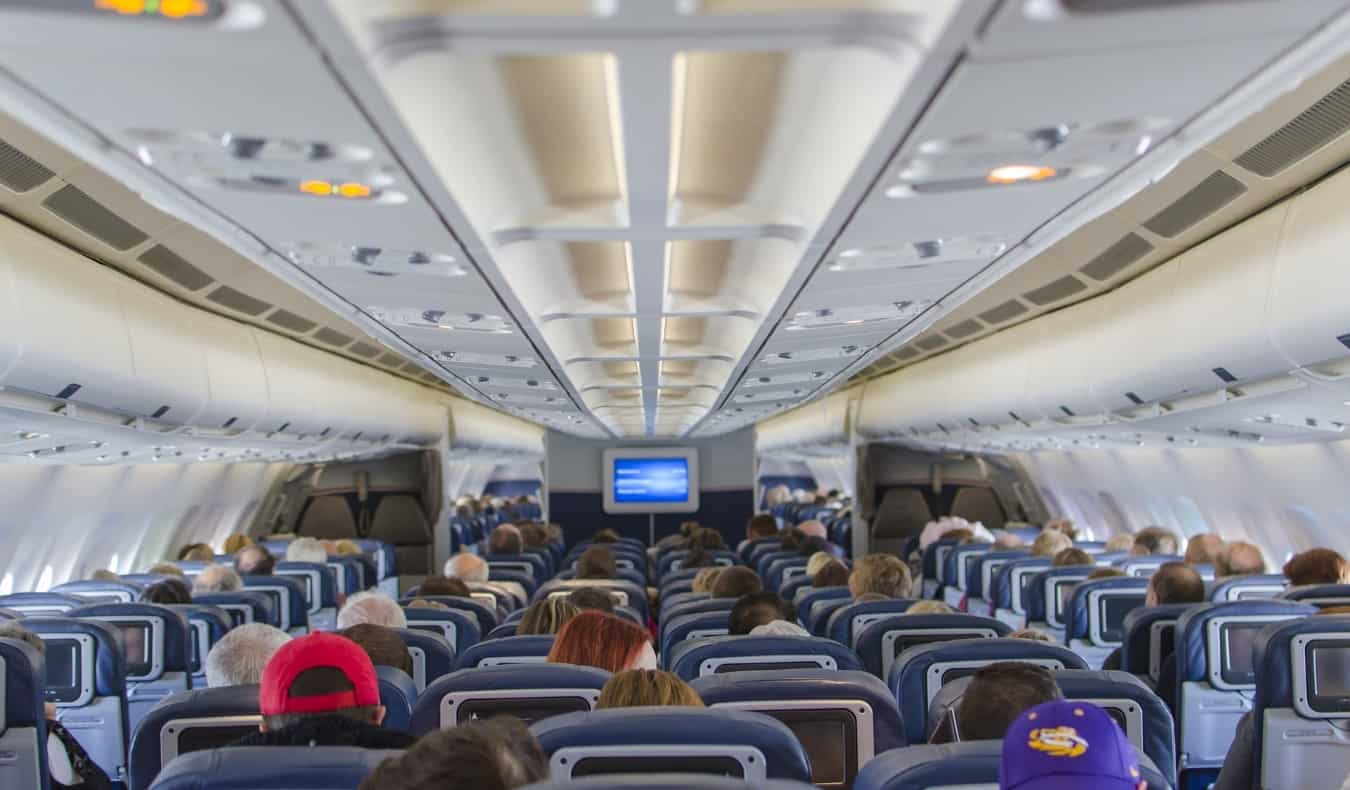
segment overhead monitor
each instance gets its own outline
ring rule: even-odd
[[[603,453],[604,510],[608,513],[684,513],[697,511],[699,507],[699,484],[698,457],[696,448],[655,448],[609,449]]]

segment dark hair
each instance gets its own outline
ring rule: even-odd
[[[463,580],[438,575],[427,577],[418,588],[418,596],[436,596],[471,597],[471,590]]]
[[[608,549],[601,546],[592,546],[584,551],[578,560],[576,566],[576,579],[614,579],[617,574],[617,564],[613,553]]]
[[[613,597],[603,589],[595,587],[584,587],[573,590],[568,596],[568,600],[579,610],[598,610],[612,615],[615,611],[615,603]]]
[[[760,592],[763,588],[762,580],[756,572],[747,567],[741,566],[733,566],[725,569],[718,575],[711,590],[713,598],[740,598],[744,596]]]
[[[984,666],[974,673],[956,709],[956,718],[961,741],[1003,739],[1008,728],[1021,713],[1037,705],[1062,698],[1062,694],[1050,672],[1041,667],[1021,662],[1001,661]]]
[[[797,550],[802,542],[807,537],[805,533],[795,527],[792,529],[781,533],[781,551],[793,551]]]
[[[548,542],[548,538],[546,529],[543,525],[536,522],[525,522],[518,525],[517,526],[521,534],[524,546],[527,548],[545,548]]]
[[[1053,556],[1052,561],[1052,567],[1094,565],[1093,560],[1090,554],[1081,549],[1071,547],[1060,551]]]
[[[829,548],[829,544],[822,538],[814,536],[809,536],[800,542],[797,550],[799,555],[808,558],[819,552],[828,552]]]
[[[538,741],[525,724],[518,719],[502,716],[487,721],[475,720],[450,728],[435,730],[420,739],[402,755],[385,760],[360,784],[361,790],[509,790],[546,779],[548,774],[547,759]]]
[[[695,544],[689,549],[687,554],[681,564],[681,569],[709,567],[717,565],[716,559],[702,546]]]
[[[1161,554],[1176,554],[1180,544],[1180,540],[1176,534],[1164,528],[1156,526],[1150,526],[1142,529],[1135,534],[1134,547],[1150,555]]]
[[[363,623],[335,632],[340,636],[347,638],[362,648],[375,666],[385,666],[400,670],[411,677],[413,673],[413,663],[411,655],[401,636],[394,629],[374,624]]]
[[[1291,585],[1298,586],[1316,584],[1341,584],[1347,575],[1347,561],[1343,556],[1332,550],[1324,548],[1316,548],[1295,555],[1283,567],[1282,572],[1289,580]]]
[[[791,622],[795,619],[795,614],[790,606],[774,592],[758,592],[740,597],[731,611],[729,622],[729,634],[734,635],[746,635],[757,626],[766,624],[776,620],[785,620]]]
[[[524,545],[522,536],[517,529],[503,529],[499,527],[493,529],[488,538],[488,555],[516,555],[522,553]]]
[[[813,576],[812,587],[817,588],[843,586],[847,586],[850,571],[844,564],[836,559],[832,559]]]
[[[353,690],[353,685],[341,670],[333,667],[315,667],[298,673],[287,692],[288,697],[314,697],[340,693]],[[327,711],[320,713],[292,713],[265,715],[263,719],[267,730],[280,730],[319,716],[339,716],[362,722],[372,722],[378,706],[358,706]]]
[[[146,603],[159,604],[191,604],[191,590],[183,580],[176,578],[168,578],[151,585],[142,592],[141,601]]]
[[[1159,604],[1180,604],[1199,603],[1206,600],[1205,586],[1202,578],[1191,566],[1183,562],[1168,562],[1160,566],[1150,579],[1150,583]]]
[[[242,548],[235,556],[235,570],[242,575],[271,575],[275,569],[276,559],[269,550],[259,544],[255,544]],[[257,556],[256,561],[249,563],[246,569],[245,556]]]
[[[701,527],[693,530],[688,539],[688,543],[691,548],[697,547],[706,549],[717,550],[725,549],[726,545],[721,533],[714,529]]]
[[[779,530],[776,518],[770,514],[761,513],[751,517],[747,524],[747,539],[752,540],[759,538],[773,537],[777,535]]]
[[[608,528],[604,528],[595,533],[592,539],[592,544],[608,544],[617,543],[621,540],[617,532]]]

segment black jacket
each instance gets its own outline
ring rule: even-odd
[[[416,738],[402,731],[386,729],[339,715],[316,715],[291,726],[276,730],[253,733],[233,742],[229,746],[352,746],[377,749],[406,749],[415,742]]]

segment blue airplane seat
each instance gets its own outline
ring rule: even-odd
[[[308,632],[309,628],[308,602],[306,601],[304,584],[296,579],[282,576],[245,574],[240,576],[243,583],[243,592],[261,592],[276,600],[280,622],[278,627],[294,635],[301,635]]]
[[[799,595],[814,589],[813,585],[814,579],[804,573],[785,581],[781,584],[778,591],[780,596],[786,601],[791,603],[795,603]]]
[[[834,600],[843,601],[852,599],[852,595],[847,586],[830,586],[832,587],[808,588],[795,602],[799,624],[809,629],[811,606],[817,601]]]
[[[181,754],[220,747],[256,731],[261,721],[258,708],[258,685],[246,685],[192,690],[173,695],[164,700],[144,717],[131,738],[128,790],[147,790],[164,767]]]
[[[462,669],[519,664],[542,663],[546,661],[555,639],[555,635],[525,635],[490,639],[477,643],[460,654],[456,664],[456,669]]]
[[[1027,625],[1040,624],[1048,630],[1061,633],[1066,630],[1069,596],[1074,586],[1084,581],[1096,568],[1088,565],[1048,567],[1035,574],[1024,589],[1023,600]]]
[[[437,679],[452,672],[455,668],[456,654],[452,645],[441,635],[414,629],[396,629],[410,653],[413,665],[412,679],[419,694],[431,683]]]
[[[411,608],[405,606],[403,609],[409,629],[439,634],[452,647],[457,655],[461,655],[472,646],[481,640],[482,633],[478,619],[473,613],[457,609]]]
[[[1211,588],[1209,594],[1209,600],[1213,602],[1225,602],[1239,600],[1261,599],[1278,597],[1289,586],[1286,577],[1281,574],[1251,574],[1217,579]]]
[[[1114,566],[1128,575],[1143,578],[1148,578],[1164,564],[1171,562],[1184,562],[1184,557],[1177,555],[1158,555],[1133,555],[1116,562]]]
[[[387,709],[381,727],[388,729],[408,731],[411,724],[412,711],[418,696],[417,688],[412,678],[401,670],[392,667],[376,665],[375,669],[378,682],[381,705]]]
[[[307,615],[313,630],[332,630],[336,629],[337,601],[337,579],[335,571],[326,563],[312,563],[281,561],[276,564],[273,575],[299,580],[302,585],[307,608]]]
[[[49,777],[47,759],[47,734],[44,704],[44,670],[43,657],[35,648],[19,640],[0,639],[0,717],[0,753],[7,757],[0,761],[0,787],[49,789]]]
[[[966,582],[967,610],[974,614],[993,616],[994,608],[993,593],[997,570],[1010,561],[1026,558],[1030,556],[1025,550],[1017,550],[1003,551],[991,550],[967,557],[968,568]],[[977,606],[975,612],[970,609],[972,602]]]
[[[36,592],[20,592],[0,596],[0,607],[19,612],[25,617],[56,617],[63,616],[72,609],[95,602],[94,600],[77,595],[51,592],[44,593]]]
[[[722,636],[684,641],[673,646],[670,655],[663,657],[672,672],[687,682],[699,677],[747,671],[772,669],[781,672],[812,668],[831,670],[861,671],[863,666],[854,652],[832,640],[808,636]]]
[[[900,661],[906,651],[928,643],[956,640],[976,639],[991,639],[1007,635],[1011,631],[1007,625],[995,619],[966,614],[902,614],[888,616],[870,623],[859,634],[855,648],[861,658],[866,670],[881,679],[889,678],[894,665]]]
[[[537,601],[543,598],[551,597],[555,594],[567,594],[576,589],[588,587],[603,589],[611,593],[615,598],[616,605],[627,606],[637,611],[645,622],[650,616],[647,598],[646,587],[623,579],[604,580],[598,579],[553,579],[541,585],[532,600]]]
[[[1320,584],[1294,587],[1289,588],[1277,597],[1282,599],[1303,602],[1322,608],[1350,605],[1350,584]],[[0,601],[0,606],[7,605]]]
[[[906,612],[916,601],[912,599],[889,599],[891,600],[847,603],[840,607],[832,610],[826,622],[825,631],[823,635],[849,647],[856,647],[858,638],[866,627],[874,622]]]
[[[792,557],[779,559],[769,564],[763,579],[764,588],[769,591],[780,592],[784,583],[789,580],[805,574],[808,558],[799,555]]]
[[[662,621],[667,622],[683,615],[722,611],[729,612],[733,609],[738,599],[733,598],[717,598],[707,597],[674,604],[661,610]]]
[[[1085,658],[1092,668],[1099,668],[1113,650],[1122,646],[1124,637],[1124,620],[1129,612],[1143,607],[1149,585],[1149,579],[1137,577],[1114,577],[1083,581],[1072,588],[1065,612],[1065,643]]]
[[[525,591],[527,599],[531,598],[538,589],[539,582],[531,574],[510,568],[503,567],[493,568],[489,564],[489,582],[513,582],[519,584]]]
[[[593,709],[605,684],[612,675],[602,669],[564,664],[545,663],[506,665],[459,670],[433,681],[419,697],[413,711],[411,733],[420,736],[432,731],[475,719],[486,719],[498,715],[511,715],[530,723],[555,715]]]
[[[1026,557],[1008,561],[1000,566],[993,575],[992,597],[990,602],[994,608],[994,616],[1007,622],[1015,628],[1022,628],[1026,620],[1026,603],[1024,591],[1031,586],[1030,581],[1040,572],[1051,567],[1051,557]]]
[[[187,754],[173,761],[153,783],[152,790],[238,790],[242,788],[276,788],[280,790],[357,790],[365,777],[385,760],[403,754],[397,750],[379,750],[348,747],[269,746],[208,749]]]
[[[1156,606],[1135,608],[1127,613],[1123,622],[1123,643],[1121,649],[1121,669],[1134,675],[1151,677],[1155,681],[1162,662],[1173,652],[1175,623],[1181,614],[1201,604],[1164,604]]]
[[[550,572],[547,561],[538,555],[529,553],[521,553],[517,554],[488,554],[483,557],[488,563],[490,569],[494,566],[504,569],[528,574],[538,582],[549,578]]]
[[[239,625],[251,622],[262,622],[280,628],[281,617],[277,604],[278,599],[262,592],[242,590],[235,592],[205,593],[194,593],[192,599],[194,604],[214,607],[229,613],[233,625]]]
[[[51,588],[51,592],[55,593],[75,595],[88,599],[90,603],[130,603],[139,601],[147,585],[135,582],[104,580],[79,580],[57,585]]]
[[[660,636],[660,642],[657,647],[662,667],[669,669],[671,655],[676,646],[686,641],[710,637],[723,636],[729,633],[730,611],[689,614],[675,618],[664,624]]]
[[[1001,741],[990,740],[933,745],[910,746],[880,755],[864,766],[853,786],[853,790],[924,790],[938,788],[998,788],[1002,746]],[[1146,755],[1139,755],[1141,775],[1150,790],[1171,790],[1171,786]]]
[[[129,726],[133,731],[148,710],[170,695],[191,688],[192,663],[191,634],[186,616],[166,606],[146,603],[103,603],[71,610],[67,616],[97,620],[111,625],[120,632],[126,666],[126,696]]]
[[[480,635],[488,633],[499,624],[498,614],[494,605],[490,607],[481,601],[470,598],[455,596],[418,596],[417,599],[437,602],[443,604],[454,611],[460,611],[474,618],[478,627]],[[406,597],[399,600],[399,604],[407,611],[415,611],[407,608],[415,598],[411,597]]]

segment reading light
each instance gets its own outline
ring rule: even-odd
[[[319,196],[327,196],[332,194],[334,189],[333,185],[327,181],[315,180],[305,180],[298,183],[298,189],[307,194]]]
[[[338,191],[343,197],[352,198],[360,198],[369,197],[372,192],[370,187],[363,184],[352,182],[348,182],[338,186]]]
[[[1056,168],[1045,166],[1018,164],[997,167],[989,171],[986,180],[992,184],[1013,184],[1025,182],[1037,182],[1056,177],[1058,173]]]
[[[171,19],[179,19],[205,16],[211,10],[205,0],[94,0],[94,7],[99,10],[110,11],[121,15],[132,16],[142,15],[159,16]]]

